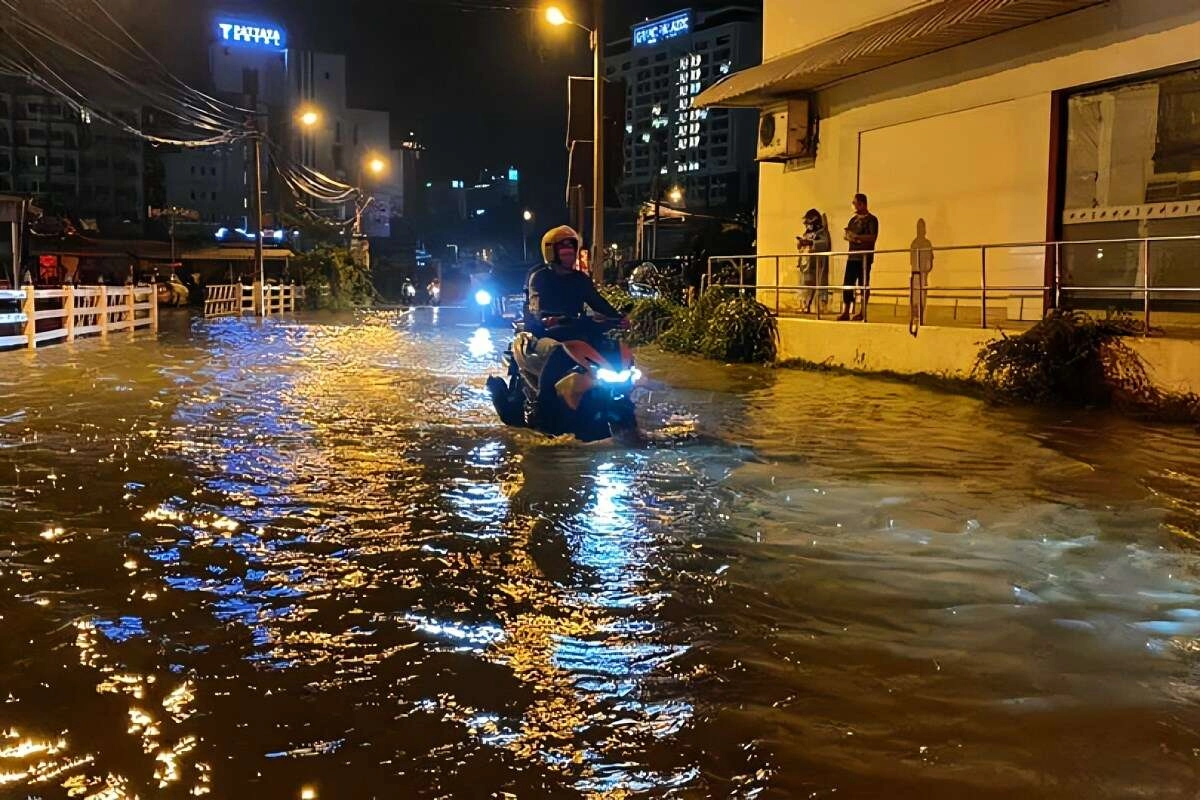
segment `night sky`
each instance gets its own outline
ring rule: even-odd
[[[414,131],[428,149],[421,166],[427,178],[460,177],[474,180],[480,169],[515,165],[521,170],[523,203],[551,213],[562,202],[565,168],[566,75],[591,75],[591,58],[585,33],[574,27],[550,28],[537,11],[543,4],[527,0],[263,0],[251,3],[232,0],[109,0],[108,5],[133,27],[135,34],[189,80],[203,80],[210,19],[217,10],[280,23],[287,29],[290,47],[345,53],[349,56],[348,95],[351,105],[391,111],[393,139]],[[634,22],[682,8],[704,9],[736,3],[677,0],[606,0],[609,40],[625,36]],[[584,20],[590,3],[575,2]],[[146,15],[147,5],[161,9],[158,15]],[[736,4],[762,7],[760,1]]]

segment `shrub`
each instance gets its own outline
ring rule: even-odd
[[[354,263],[347,248],[327,245],[322,245],[309,252],[301,254],[292,259],[292,265],[306,289],[307,304],[312,308],[342,310],[369,304],[376,295],[369,272]]]
[[[1100,320],[1081,312],[1054,310],[1031,329],[1016,336],[1006,336],[985,346],[979,353],[973,373],[993,397],[1044,404],[1091,405],[1117,405],[1175,419],[1193,419],[1200,415],[1200,398],[1194,395],[1163,392],[1154,386],[1140,357],[1121,338],[1142,333],[1142,325],[1127,314],[1111,314]]]
[[[658,343],[666,349],[682,353],[693,353],[724,361],[749,362],[773,362],[777,352],[778,331],[777,322],[767,307],[750,298],[715,287],[708,290],[693,306],[679,311],[673,324],[658,338]]]
[[[749,297],[739,296],[725,300],[718,305],[713,315],[704,320],[705,329],[699,340],[699,351],[707,357],[728,362],[762,363],[774,361],[777,350],[778,332],[777,321],[766,306]]]
[[[635,345],[654,342],[671,328],[684,311],[683,307],[669,301],[658,298],[635,300],[633,308],[629,314],[630,328],[627,335],[628,342]]]
[[[633,303],[633,298],[627,291],[616,285],[608,284],[597,287],[599,292],[614,308],[619,310]]]

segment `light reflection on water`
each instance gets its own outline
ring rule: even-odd
[[[297,797],[305,786],[321,797],[401,793],[436,796],[1041,797],[1188,797],[1200,783],[1200,589],[1194,543],[1200,531],[1200,458],[1195,435],[1088,414],[1035,413],[864,379],[643,358],[652,387],[644,398],[658,446],[638,451],[544,439],[496,426],[482,382],[501,334],[463,325],[445,312],[299,321],[197,321],[152,341],[46,349],[0,378],[0,504],[9,520],[0,566],[0,794],[121,798],[187,795]]]

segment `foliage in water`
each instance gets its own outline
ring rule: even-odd
[[[631,344],[641,344],[652,343],[667,332],[673,326],[684,311],[682,306],[660,298],[648,298],[635,301],[629,315],[630,328],[627,337]]]
[[[1141,323],[1126,314],[1110,314],[1104,318],[1095,318],[1083,312],[1055,310],[1031,329],[1016,336],[1006,336],[985,346],[978,355],[974,374],[994,397],[1044,404],[1063,404],[1084,406],[1113,405],[1175,419],[1195,419],[1200,417],[1200,396],[1165,392],[1154,386],[1140,356],[1122,339],[1143,333]]]
[[[678,312],[672,325],[659,337],[658,342],[665,348],[676,352],[697,354],[728,362],[760,363],[774,361],[777,352],[778,332],[777,321],[767,307],[753,299],[718,288],[711,288],[694,305]]]
[[[598,292],[615,308],[619,310],[624,308],[630,305],[634,302],[632,296],[624,289],[616,285],[602,285],[598,287]]]
[[[370,304],[376,295],[369,271],[353,263],[348,248],[322,245],[313,250],[295,257],[291,263],[301,283],[305,285],[307,301],[310,308],[343,310]]]

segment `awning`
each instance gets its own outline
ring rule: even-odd
[[[813,90],[842,79],[1102,3],[1107,0],[943,0],[898,16],[882,20],[730,75],[706,89],[694,101],[695,107],[763,107],[792,94]]]
[[[178,260],[240,261],[252,261],[255,257],[255,247],[209,247],[180,253]],[[286,259],[296,256],[291,250],[275,248],[263,248],[264,260],[273,260]]]

